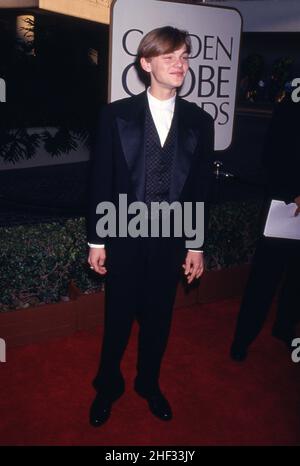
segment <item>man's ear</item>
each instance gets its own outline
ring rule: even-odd
[[[140,62],[140,64],[143,70],[146,72],[150,73],[151,71],[151,62],[146,59],[147,58],[141,57]]]

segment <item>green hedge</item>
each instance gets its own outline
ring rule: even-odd
[[[44,303],[55,302],[68,299],[68,287],[71,280],[85,293],[99,290],[102,286],[103,279],[90,270],[87,264],[88,249],[86,239],[85,220],[81,218],[31,225],[26,225],[4,228],[0,228],[0,258],[1,262],[0,275],[0,312]],[[207,243],[206,265],[209,270],[217,269],[250,262],[258,232],[258,216],[260,208],[260,202],[254,202],[224,203],[212,207],[210,224]]]
[[[255,246],[259,231],[259,221],[262,204],[262,201],[244,201],[242,202],[228,202],[216,205],[212,207],[211,211],[209,228],[207,240],[206,259],[206,268],[209,270],[217,270],[230,267],[236,265],[246,264],[250,262],[254,252]]]

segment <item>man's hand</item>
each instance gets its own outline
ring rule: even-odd
[[[95,248],[91,247],[90,250],[88,258],[88,262],[95,272],[99,273],[100,275],[104,275],[108,272],[107,271],[106,267],[104,266],[106,258],[106,253],[105,248]]]
[[[188,284],[190,284],[196,277],[197,279],[203,274],[204,268],[204,259],[203,254],[202,252],[198,252],[188,251],[187,256],[186,254],[185,263],[181,266],[184,268],[187,279]]]
[[[297,206],[296,210],[294,214],[294,216],[298,216],[300,212],[300,195],[298,196],[294,199],[294,203],[295,202]]]

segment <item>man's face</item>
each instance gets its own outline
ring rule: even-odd
[[[182,47],[170,53],[160,55],[147,60],[144,58],[141,59],[141,64],[144,70],[150,73],[151,79],[151,88],[153,86],[166,89],[172,89],[180,87],[183,83],[184,79],[189,67],[188,55],[185,44]]]

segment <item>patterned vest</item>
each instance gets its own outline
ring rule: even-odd
[[[151,202],[154,201],[158,202],[165,201],[169,201],[169,194],[173,161],[176,145],[177,130],[176,117],[173,117],[171,126],[163,147],[161,145],[158,133],[149,108],[147,105],[145,124],[145,135],[144,139],[145,143],[144,150],[145,150],[146,170],[145,197],[144,201],[149,208]]]

